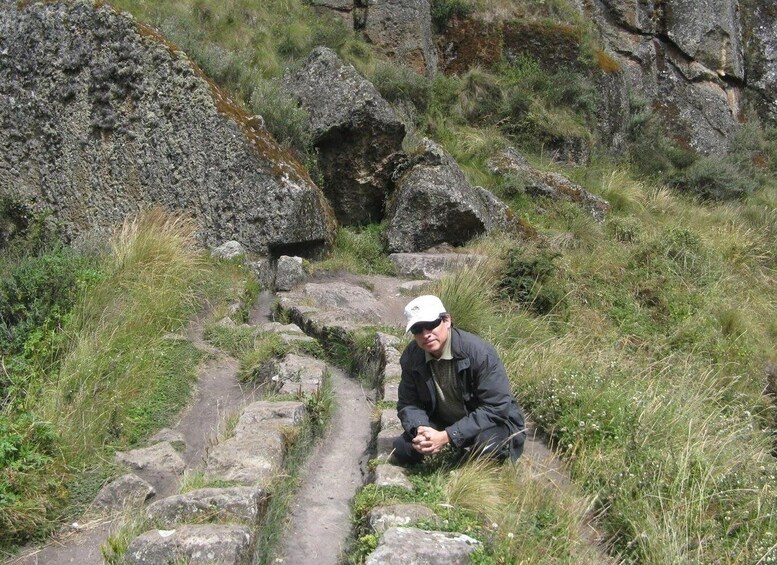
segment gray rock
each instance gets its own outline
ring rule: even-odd
[[[417,73],[432,77],[437,73],[437,54],[433,39],[430,2],[426,0],[370,0],[363,32],[366,38],[388,56],[414,69]]]
[[[303,262],[301,257],[290,257],[282,254],[279,258],[277,263],[275,281],[275,289],[279,291],[288,291],[301,283],[305,280],[306,276],[303,266]]]
[[[756,96],[748,96],[760,110],[761,116],[773,121],[777,119],[777,20],[774,13],[774,3],[770,0],[758,0],[752,4],[752,9],[742,10],[742,23],[740,28],[750,31],[745,36],[747,79],[748,85],[755,90]]]
[[[149,438],[148,443],[151,444],[165,442],[169,442],[175,450],[181,453],[185,451],[186,445],[184,434],[179,431],[167,428],[163,428]]]
[[[415,280],[404,283],[400,286],[400,291],[403,295],[410,296],[416,296],[424,293],[425,289],[430,285],[430,280]]]
[[[264,484],[278,473],[282,466],[286,450],[284,435],[284,428],[299,426],[304,416],[304,405],[299,402],[279,402],[259,401],[251,404],[246,408],[237,423],[233,436],[219,443],[209,450],[205,471],[206,478],[234,481],[242,485],[251,485]]]
[[[388,250],[392,252],[414,252],[424,250],[442,243],[462,245],[477,235],[508,227],[508,209],[487,191],[479,187],[472,187],[455,161],[438,144],[426,139],[420,153],[411,158],[399,176],[396,189],[387,205],[387,225],[385,233]]]
[[[425,506],[417,504],[396,504],[398,505],[381,506],[373,508],[367,515],[367,521],[373,532],[380,534],[392,527],[408,526],[422,520],[428,521],[433,523],[439,521],[439,518],[432,510]]]
[[[175,525],[185,523],[213,521],[239,521],[248,525],[254,525],[263,515],[267,502],[267,492],[261,487],[230,487],[228,488],[205,488],[192,491],[184,494],[171,496],[153,503],[146,508],[146,516],[156,524],[165,527],[171,527]]]
[[[380,429],[383,430],[393,430],[397,436],[398,435],[397,430],[400,434],[402,432],[402,428],[396,409],[385,409],[381,412]]]
[[[334,209],[338,221],[344,225],[357,225],[379,221],[383,218],[384,201],[392,187],[391,177],[400,153],[406,129],[391,107],[380,95],[377,90],[350,65],[343,63],[331,49],[321,47],[314,50],[300,70],[284,77],[284,87],[309,112],[309,124],[324,179],[325,192]]]
[[[180,474],[185,469],[185,463],[181,456],[174,448],[170,442],[160,442],[149,447],[132,450],[128,452],[116,452],[114,458],[117,463],[125,465],[131,469],[168,472],[176,474]]]
[[[286,448],[282,431],[275,429],[259,429],[252,434],[239,437],[233,437],[221,442],[209,450],[204,474],[207,479],[216,479],[230,481],[243,485],[265,485],[279,473],[282,468]]]
[[[376,486],[383,487],[389,486],[402,488],[412,493],[414,487],[407,477],[404,468],[390,464],[383,463],[376,466],[374,472],[374,478],[373,482]]]
[[[743,69],[743,44],[736,0],[706,0],[699,2],[688,0],[675,0],[659,3],[648,3],[635,0],[605,0],[601,2],[585,4],[586,15],[600,27],[606,50],[617,63],[626,79],[625,83],[612,83],[601,93],[608,99],[603,107],[619,108],[630,91],[637,93],[666,123],[666,133],[681,143],[705,155],[723,153],[739,127],[739,120],[744,112]],[[628,120],[628,113],[618,113],[624,121]],[[625,122],[617,130],[625,132]]]
[[[79,1],[71,2],[3,3],[0,13],[0,127],[0,195],[21,203],[36,213],[51,213],[66,237],[71,239],[91,231],[106,233],[139,209],[158,206],[195,217],[202,243],[210,247],[235,239],[253,253],[282,252],[287,245],[314,257],[333,241],[334,219],[328,204],[305,170],[263,127],[231,102],[181,51],[171,46],[154,31],[105,4]]]
[[[395,438],[402,433],[401,429],[391,428],[386,429],[381,429],[376,438],[376,456],[379,458],[387,458],[393,451],[393,443]]]
[[[540,171],[531,167],[522,156],[521,157],[513,147],[508,149],[488,160],[489,170],[494,174],[500,175],[519,174],[526,184],[525,188],[528,194],[550,198],[567,200],[577,203],[585,210],[598,222],[604,222],[610,206],[607,201],[589,192],[582,187],[572,182],[566,177],[557,173]]]
[[[239,242],[232,240],[222,244],[211,251],[211,255],[218,258],[228,260],[240,257],[245,256],[245,250]]]
[[[411,277],[423,277],[427,279],[436,280],[441,278],[447,274],[466,268],[472,268],[487,260],[487,256],[458,253],[392,253],[389,258],[401,275]]]
[[[300,327],[293,323],[289,324],[283,324],[279,322],[268,322],[260,325],[259,327],[261,331],[278,333],[285,334],[298,334],[303,335],[304,333]]]
[[[278,297],[280,308],[289,314],[291,318],[309,334],[323,340],[334,336],[346,341],[348,332],[361,327],[379,324],[389,313],[386,306],[376,299],[372,292],[363,287],[348,283],[327,282],[325,283],[309,283],[288,293],[279,293]]]
[[[309,394],[319,390],[322,385],[327,370],[326,363],[316,358],[289,353],[285,356],[278,367],[278,377],[281,394],[294,394],[298,393]]]
[[[106,512],[120,511],[132,507],[138,507],[155,494],[153,486],[146,481],[136,475],[130,473],[121,476],[106,485],[100,490],[95,499],[93,505],[97,509]]]
[[[130,543],[124,558],[129,565],[146,565],[179,562],[198,564],[240,565],[247,562],[251,545],[251,533],[249,528],[239,525],[186,525],[173,530],[153,530],[142,534]]]
[[[398,402],[398,391],[399,385],[398,381],[395,382],[385,381],[383,385],[383,400],[389,402]]]
[[[365,565],[405,565],[409,563],[415,563],[457,565],[466,565],[469,561],[469,555],[480,546],[480,542],[464,534],[449,532],[426,531],[415,528],[392,527],[383,534],[375,551],[366,558]]]
[[[269,257],[261,257],[248,264],[251,269],[256,276],[263,290],[264,289],[275,289],[275,269],[273,263]]]

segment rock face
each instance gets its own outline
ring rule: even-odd
[[[390,252],[408,252],[421,251],[445,242],[455,245],[462,245],[478,234],[506,228],[508,224],[508,214],[506,206],[484,188],[471,186],[454,160],[439,145],[425,139],[422,149],[411,160],[397,182],[397,187],[387,208],[387,225],[386,234],[387,246]]]
[[[703,154],[716,154],[724,152],[730,139],[737,130],[743,110],[743,90],[746,65],[738,0],[675,0],[659,3],[647,3],[636,0],[603,0],[585,5],[589,15],[601,29],[608,49],[623,70],[633,91],[642,95],[670,126],[670,134],[679,142]]]
[[[278,255],[289,249],[313,256],[331,241],[334,223],[326,201],[305,170],[276,144],[267,131],[246,116],[210,83],[184,54],[145,27],[105,5],[80,1],[33,3],[2,2],[0,12],[0,106],[0,196],[10,197],[37,211],[51,212],[68,237],[96,228],[107,229],[140,208],[156,205],[196,216],[205,245],[215,246],[226,240],[240,241],[250,252]]]
[[[405,128],[395,113],[374,87],[351,66],[342,62],[332,50],[321,47],[313,51],[302,68],[284,78],[284,86],[309,113],[309,124],[324,178],[324,191],[332,204],[338,221],[345,225],[357,225],[381,221],[385,199],[391,188],[391,175],[400,154]]]
[[[478,541],[464,534],[449,532],[431,532],[414,528],[392,527],[383,534],[377,548],[365,561],[366,565],[397,565],[409,563],[444,563],[448,565],[464,565],[469,562],[469,555],[481,545]]]
[[[777,120],[777,5],[770,0],[757,0],[750,3],[753,8],[742,12],[742,23],[741,28],[750,32],[745,35],[745,61],[748,86],[755,90],[759,95],[754,101],[757,107],[761,110],[761,114],[769,116],[773,120]]]
[[[437,57],[432,35],[430,0],[371,0],[368,4],[363,32],[368,41],[377,45],[379,49],[390,57],[411,67],[418,73],[433,77],[437,68]]]

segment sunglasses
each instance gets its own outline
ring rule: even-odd
[[[417,335],[424,331],[429,331],[433,330],[438,327],[443,320],[443,318],[439,318],[435,320],[427,322],[419,322],[410,327],[410,331],[413,335]]]

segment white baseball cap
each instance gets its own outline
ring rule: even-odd
[[[443,314],[447,312],[441,300],[437,297],[432,295],[423,295],[414,299],[405,306],[404,313],[407,320],[406,333],[415,324],[419,322],[431,322],[437,320]]]

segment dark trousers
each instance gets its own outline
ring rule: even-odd
[[[509,457],[514,461],[523,453],[523,434],[518,434],[517,438],[506,425],[487,428],[477,435],[474,440],[460,447],[462,457],[468,453],[477,456],[489,457],[498,460],[503,460]],[[404,464],[420,463],[425,456],[415,450],[412,443],[412,438],[406,431],[394,440],[393,444],[394,450],[393,454],[397,461]],[[433,424],[434,429],[444,429]]]

